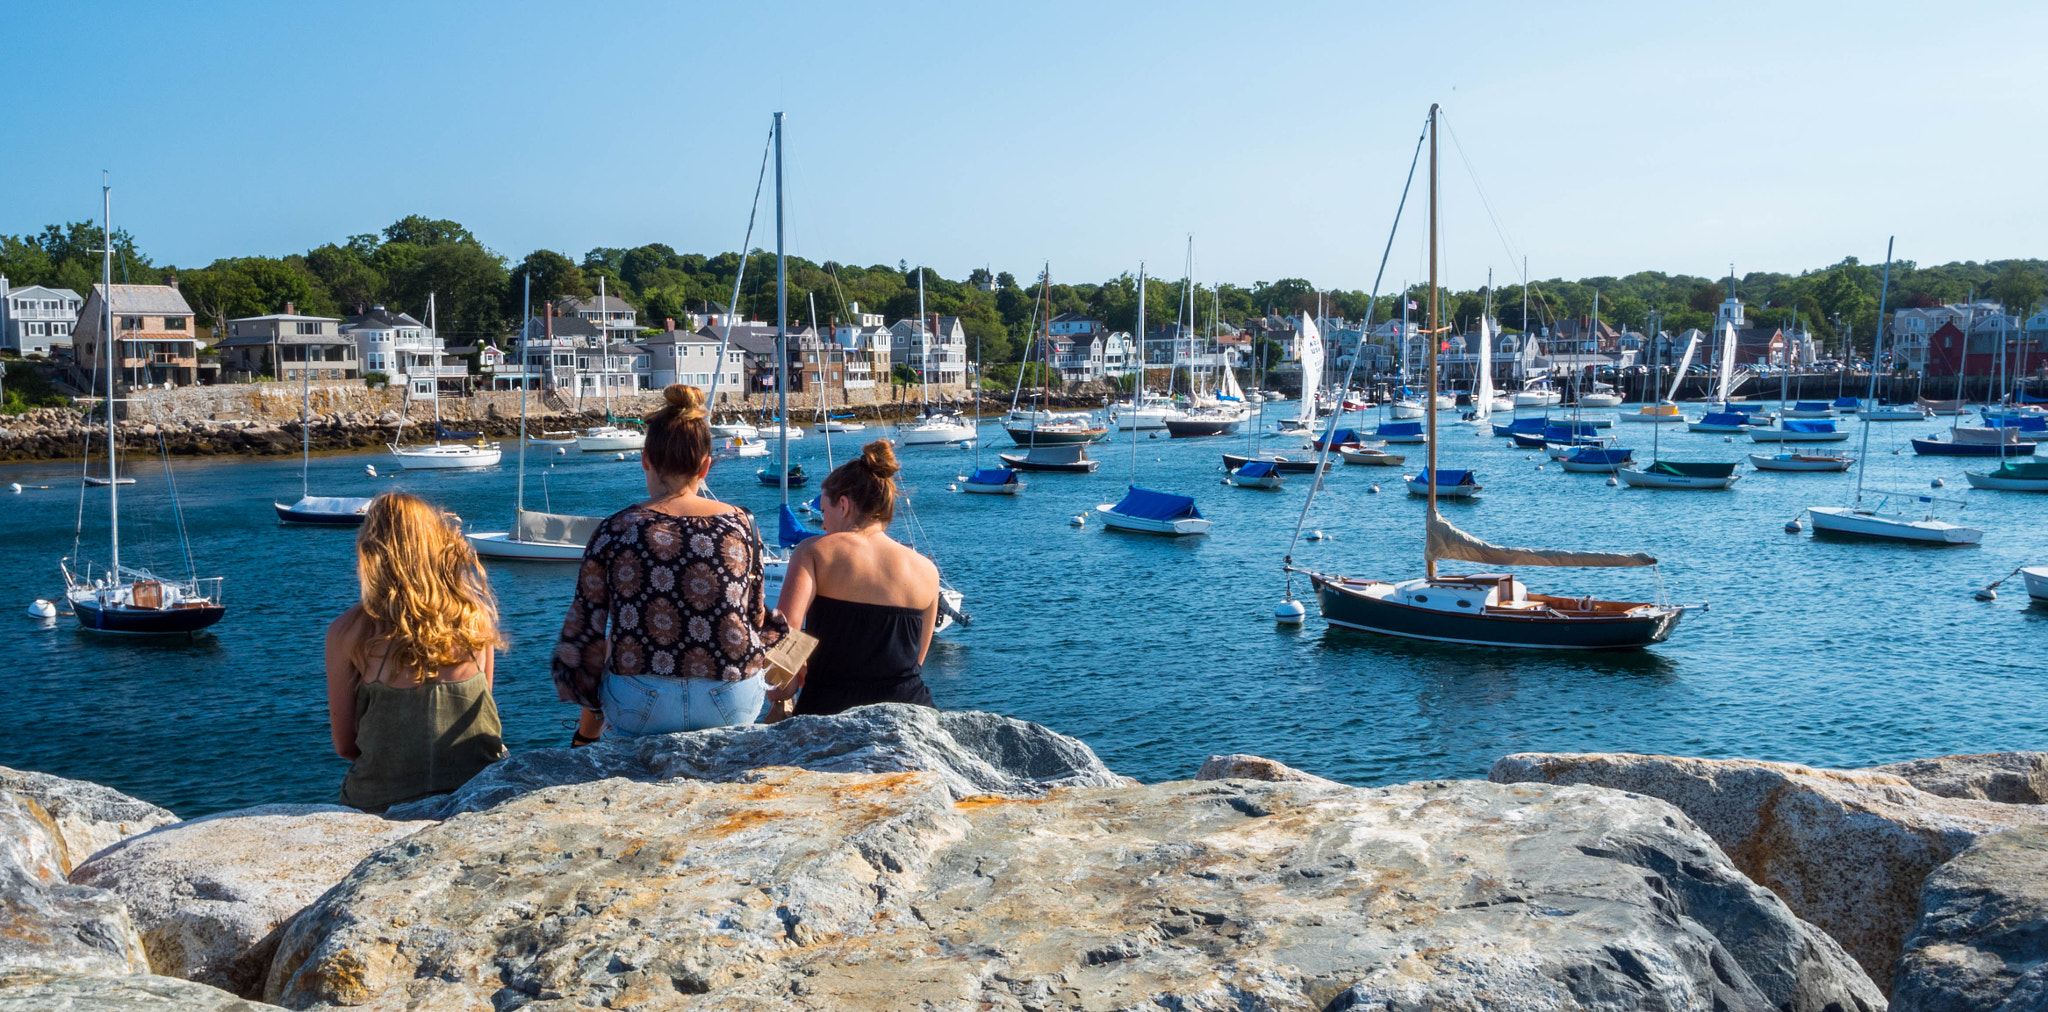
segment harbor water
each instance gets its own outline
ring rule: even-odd
[[[1971,594],[2021,565],[2048,562],[2048,496],[1968,490],[1962,471],[1996,463],[1914,456],[1906,441],[1946,422],[1872,423],[1867,489],[1966,499],[1962,520],[1987,531],[1981,546],[1946,548],[1824,539],[1782,530],[1805,506],[1847,504],[1856,474],[1755,473],[1724,492],[1628,490],[1596,474],[1575,474],[1445,412],[1439,467],[1476,469],[1482,496],[1442,506],[1449,520],[1489,541],[1547,547],[1650,551],[1658,569],[1523,571],[1534,591],[1710,605],[1685,617],[1669,643],[1635,654],[1559,654],[1426,645],[1325,628],[1304,580],[1292,584],[1311,612],[1301,628],[1276,627],[1271,614],[1288,587],[1282,569],[1311,478],[1293,475],[1279,492],[1222,486],[1221,453],[1245,451],[1248,437],[1118,439],[1092,448],[1098,474],[1029,474],[1022,496],[973,496],[947,490],[976,463],[975,451],[944,447],[902,448],[910,504],[895,532],[935,557],[974,620],[935,641],[925,674],[938,705],[1028,718],[1087,741],[1114,770],[1149,781],[1189,777],[1210,753],[1253,752],[1352,784],[1482,776],[1495,757],[1518,751],[1632,751],[1854,766],[1958,752],[2043,748],[2048,742],[2048,672],[2035,655],[2048,624],[2015,578],[1991,604]],[[0,573],[0,650],[8,659],[0,764],[98,781],[190,815],[264,802],[331,800],[346,766],[329,747],[322,667],[324,629],[355,597],[352,531],[280,527],[271,506],[300,496],[299,459],[177,459],[172,467],[198,576],[225,575],[228,616],[208,636],[167,642],[107,638],[25,614],[31,600],[60,596],[59,558],[78,552],[102,565],[107,555],[105,488],[81,489],[78,463],[6,466],[0,480],[24,485],[0,513],[7,565]],[[1423,447],[1411,446],[1407,468],[1335,466],[1307,516],[1294,561],[1319,571],[1399,580],[1421,575],[1421,503],[1400,481],[1420,468]],[[547,664],[572,586],[573,564],[490,564],[510,647],[498,664],[497,699],[513,750],[567,745],[574,709],[557,701]],[[385,454],[315,457],[309,470],[313,495],[358,495],[403,488],[458,514],[471,530],[505,530],[513,515],[515,443],[500,467],[466,472],[399,472]],[[527,508],[606,515],[645,495],[637,461],[529,450]],[[161,461],[123,460],[122,562],[187,574]],[[1071,523],[1131,483],[1194,496],[1215,527],[1209,536],[1167,540]],[[754,478],[773,458],[724,461],[712,471],[715,491],[772,522],[778,493]],[[1776,449],[1721,435],[1661,432],[1665,459],[1730,461]],[[829,469],[827,439],[810,432],[791,451],[816,483]],[[1653,426],[1618,424],[1609,431],[1648,460]],[[831,437],[830,457],[841,462],[883,429]],[[983,466],[1010,443],[993,420],[983,423]],[[1825,448],[1858,452],[1863,422],[1844,420],[1852,439]],[[1302,453],[1299,438],[1266,440],[1263,448]]]

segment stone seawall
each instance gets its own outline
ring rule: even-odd
[[[310,400],[312,447],[324,451],[376,448],[393,440],[403,414],[413,439],[429,436],[436,406],[429,400],[407,401],[404,389],[368,388],[359,381],[327,381],[304,389],[295,382],[269,382],[133,391],[121,405],[118,437],[124,452],[158,452],[160,447],[173,455],[272,455],[298,452],[302,445],[301,412]],[[104,453],[104,422],[88,427],[84,407],[76,408],[44,408],[0,419],[0,461],[75,459],[87,452]],[[496,438],[518,438],[522,392],[489,391],[440,398],[439,415],[448,428],[480,432]],[[605,423],[608,408],[602,398],[574,398],[549,391],[524,393],[531,435]],[[916,398],[841,405],[835,395],[830,412],[876,422],[913,417],[922,409]],[[933,401],[986,415],[1006,409],[1010,398],[985,395],[977,406],[962,387],[933,388]],[[757,419],[776,410],[775,395],[755,393],[745,398],[720,395],[718,414]],[[637,419],[661,407],[659,392],[639,391],[611,400],[610,414]],[[800,422],[818,415],[814,395],[792,393],[790,414]],[[1103,395],[1054,396],[1056,408],[1093,408],[1105,402]]]

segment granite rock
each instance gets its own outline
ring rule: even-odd
[[[1795,764],[1623,754],[1526,754],[1505,756],[1493,765],[1489,778],[1498,783],[1582,784],[1642,794],[1673,803],[1709,834],[1747,876],[1779,894],[1799,916],[1829,932],[1868,971],[1872,979],[1889,984],[1902,943],[1919,917],[1921,884],[1930,872],[1984,836],[2021,825],[2048,823],[2048,807],[2010,805],[1929,795],[1899,777],[1884,773],[1819,769]]]
[[[763,769],[720,782],[610,780],[540,789],[482,812],[458,815],[374,854],[288,926],[271,969],[265,999],[289,1008],[576,1009],[1178,1009],[1186,1012],[1315,1009],[1705,1009],[1867,1012],[1884,1006],[1878,991],[1836,944],[1738,872],[1707,836],[1666,803],[1592,789],[1440,781],[1379,789],[1238,780],[1063,789],[1034,797],[961,796],[948,769],[872,774]]]
[[[125,838],[178,821],[174,813],[99,784],[55,776],[45,773],[0,767],[0,789],[34,799],[51,817],[65,843],[70,862],[64,871],[100,850]]]
[[[1083,742],[1032,723],[983,712],[953,712],[900,704],[879,704],[832,715],[790,718],[771,725],[756,724],[604,742],[578,749],[544,749],[519,752],[491,766],[453,794],[394,807],[385,814],[394,819],[443,819],[458,813],[484,810],[539,788],[619,777],[646,783],[677,778],[724,781],[764,767],[792,767],[829,772],[933,771],[957,798],[983,794],[1038,796],[1055,787],[1123,785],[1132,782],[1110,771]]]
[[[2048,1009],[2048,826],[2032,826],[1987,836],[1932,873],[1925,882],[1921,918],[1901,957],[1893,985],[1892,1009],[1902,1012],[2042,1012]]]
[[[142,944],[119,898],[100,890],[72,885],[65,881],[66,848],[54,822],[34,799],[0,790],[0,988],[25,975],[65,972],[100,973],[135,973],[148,971]]]
[[[2011,804],[2035,805],[2048,804],[2048,752],[2005,752],[1918,759],[1872,767],[1868,771],[1899,776],[1923,791],[1945,797],[1983,800]]]
[[[259,996],[281,925],[348,874],[366,855],[429,824],[421,822],[395,822],[336,805],[270,805],[222,813],[161,828],[104,850],[72,872],[73,883],[106,889],[124,901],[139,932],[152,969],[245,996]]]
[[[172,977],[141,974],[114,976],[91,974],[51,974],[22,979],[0,989],[0,1012],[284,1012],[275,1006],[259,1003],[201,984]]]
[[[1211,755],[1201,766],[1194,779],[1198,781],[1241,779],[1271,782],[1296,782],[1332,784],[1336,782],[1301,771],[1274,760],[1247,754]]]

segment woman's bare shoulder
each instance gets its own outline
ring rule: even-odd
[[[354,639],[361,636],[365,625],[369,622],[360,601],[350,607],[334,619],[328,627],[327,634],[330,639]]]

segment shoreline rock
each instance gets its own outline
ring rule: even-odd
[[[1868,772],[1898,775],[1920,790],[1944,797],[1983,800],[2007,804],[2039,805],[2048,803],[2048,752],[2007,752],[1918,759],[1866,768]]]
[[[119,899],[104,891],[70,884],[64,879],[69,854],[56,824],[35,799],[0,790],[0,989],[28,976],[57,973],[121,974],[148,972],[143,943]]]
[[[62,973],[33,976],[0,987],[0,1012],[140,1012],[285,1012],[274,1006],[251,1001],[205,985],[172,977],[145,973],[119,976]]]
[[[1924,886],[1922,914],[1899,962],[1892,989],[1894,1010],[1901,1012],[1957,1012],[1961,1010],[2031,1010],[2048,1008],[2048,825],[2017,828],[1981,839],[1929,876]]]
[[[35,800],[50,817],[55,831],[69,853],[62,875],[101,850],[124,839],[178,821],[178,817],[170,811],[96,783],[0,766],[0,790]]]

